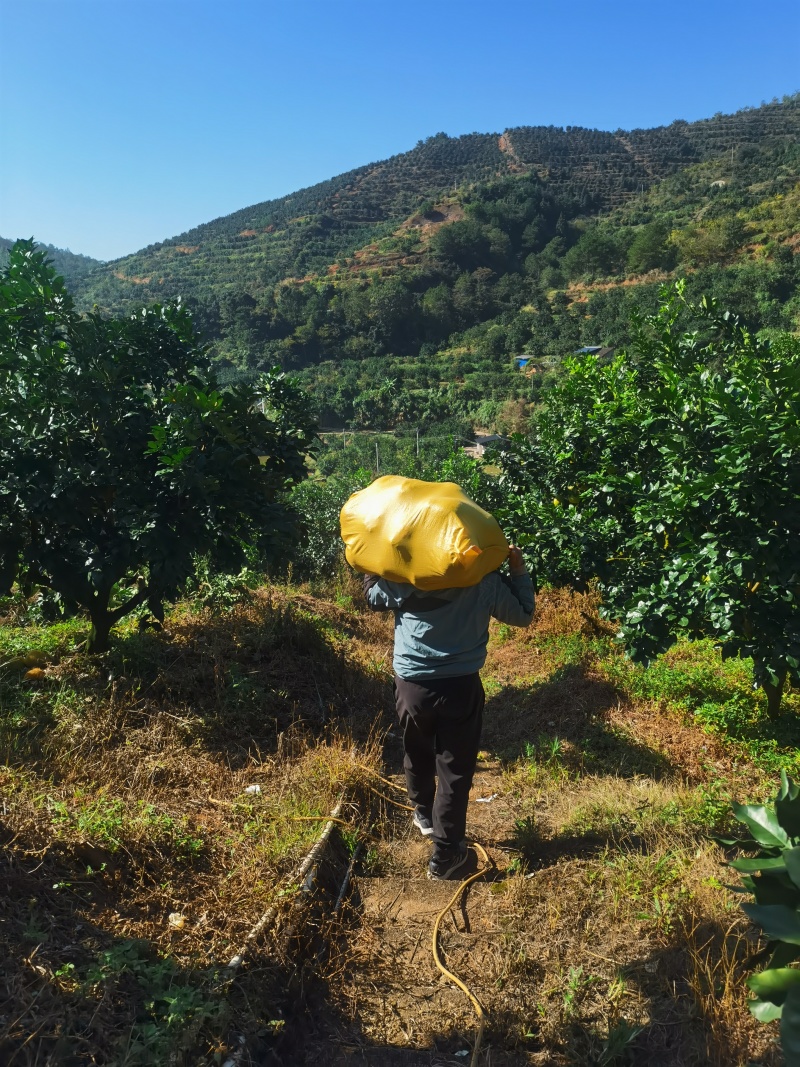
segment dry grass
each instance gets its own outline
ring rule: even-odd
[[[109,656],[91,658],[69,650],[69,634],[49,638],[44,681],[35,684],[8,673],[0,677],[0,738],[6,762],[0,773],[0,929],[6,952],[1,962],[0,1060],[25,1064],[218,1064],[236,1050],[240,1062],[416,1064],[445,1061],[468,1044],[475,1022],[462,995],[439,981],[426,944],[442,887],[424,881],[425,845],[409,836],[407,814],[375,794],[397,795],[373,777],[376,767],[399,768],[398,740],[391,736],[390,619],[360,610],[355,587],[332,594],[285,588],[262,589],[225,615],[177,610],[163,633],[125,633]],[[591,597],[550,590],[539,598],[535,625],[525,633],[494,625],[484,677],[488,695],[484,747],[475,795],[499,796],[495,803],[471,805],[469,830],[492,849],[500,871],[493,883],[476,883],[442,935],[447,962],[474,987],[490,1013],[486,1064],[595,1065],[657,1063],[666,1067],[777,1065],[774,1027],[759,1027],[747,1013],[742,980],[756,945],[741,919],[709,830],[724,820],[730,797],[763,785],[763,774],[664,701],[636,699],[608,680],[612,645]],[[350,800],[317,895],[287,892],[286,880],[343,791]],[[280,919],[235,983],[220,985],[220,970],[267,907],[278,903]],[[336,917],[331,906],[358,833],[366,849],[354,890]],[[8,647],[17,649],[25,634],[8,630]]]
[[[360,798],[369,795],[367,769],[381,762],[380,732],[374,730],[385,695],[372,619],[345,612],[312,598],[266,589],[227,615],[176,613],[165,634],[128,633],[106,658],[65,654],[47,667],[45,684],[34,686],[15,675],[2,679],[4,711],[13,711],[24,729],[6,733],[6,764],[0,772],[2,803],[2,931],[8,954],[0,972],[6,985],[0,1046],[24,1063],[59,1048],[60,1035],[89,1027],[77,1046],[111,1063],[134,1031],[143,993],[133,976],[147,976],[161,956],[169,959],[171,979],[209,1005],[213,968],[231,957],[254,922],[281,890],[282,880],[319,833],[323,820],[344,791],[350,800],[342,816],[351,821]],[[24,1008],[35,999],[40,1028],[34,1041]],[[188,992],[184,1025],[198,1014]],[[153,1019],[163,1028],[165,1004]],[[279,1000],[285,978],[275,979]]]

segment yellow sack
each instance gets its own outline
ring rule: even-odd
[[[435,483],[395,476],[383,476],[349,498],[341,512],[341,533],[348,563],[357,570],[376,574],[391,581],[409,583],[424,591],[475,585],[487,574],[499,567],[508,556],[508,543],[496,520],[466,496],[458,485],[449,482]]]

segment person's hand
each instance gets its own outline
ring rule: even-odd
[[[510,550],[508,559],[511,576],[521,576],[527,573],[526,566],[520,549],[514,545],[510,545]]]

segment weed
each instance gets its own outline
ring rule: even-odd
[[[623,1017],[616,1022],[609,1025],[608,1033],[603,1042],[597,1062],[597,1067],[611,1067],[626,1056],[633,1042],[643,1030],[643,1026],[630,1024]]]
[[[683,639],[670,650],[655,660],[647,669],[635,666],[619,654],[604,655],[597,663],[605,678],[631,697],[666,702],[682,715],[699,723],[707,731],[739,744],[750,759],[766,772],[773,773],[783,769],[790,773],[800,773],[800,759],[796,750],[800,744],[800,693],[785,694],[783,715],[776,721],[766,716],[766,698],[763,691],[752,689],[752,660],[735,658],[723,661],[719,649],[711,640],[691,641]]]
[[[196,560],[194,575],[188,580],[186,588],[187,598],[193,611],[209,610],[213,613],[224,613],[232,610],[252,593],[263,581],[263,576],[248,567],[243,568],[237,575],[217,573],[213,570],[208,559],[202,556]]]
[[[155,956],[145,941],[123,941],[101,954],[95,963],[87,969],[81,980],[84,990],[103,997],[112,997],[126,975],[133,979],[138,987],[139,1014],[127,1040],[124,1063],[145,1067],[149,1064],[171,1062],[171,1054],[178,1050],[186,1028],[220,1019],[224,1007],[211,990],[213,972],[183,973],[172,958]]]
[[[49,659],[57,657],[76,650],[85,636],[86,622],[78,619],[72,619],[67,621],[50,624],[38,624],[19,626],[0,626],[0,667],[5,667],[8,661],[32,651],[38,652]]]
[[[726,783],[718,777],[689,790],[672,786],[657,784],[646,778],[607,780],[586,778],[584,788],[588,800],[582,803],[572,798],[568,817],[561,827],[561,833],[583,834],[594,833],[620,841],[632,835],[649,836],[661,829],[673,831],[690,830],[722,830],[730,821],[730,798]]]
[[[507,865],[506,870],[507,875],[522,874],[525,870],[525,861],[523,856],[519,855],[515,855]]]
[[[140,840],[168,848],[180,859],[191,859],[200,855],[205,847],[204,839],[189,829],[187,817],[175,818],[157,809],[154,805],[140,801],[129,804],[119,798],[111,798],[102,793],[92,797],[78,788],[69,800],[50,800],[49,804],[52,823],[57,830],[69,831],[71,835],[106,847],[112,852],[119,850],[125,841]]]
[[[561,992],[561,1005],[563,1022],[568,1022],[577,1016],[579,1008],[579,1001],[591,985],[598,983],[599,979],[593,975],[585,975],[583,965],[569,967],[564,987]]]
[[[104,844],[114,851],[121,847],[125,820],[125,806],[122,800],[100,796],[93,800],[84,801],[83,794],[79,789],[74,798],[78,802],[72,808],[64,801],[51,801],[51,812],[53,824],[57,828],[72,826],[81,837]]]
[[[542,839],[536,828],[533,815],[525,818],[514,820],[513,837],[514,846],[519,852],[522,858],[535,856],[539,845]],[[519,861],[521,867],[522,860]]]
[[[382,869],[382,859],[380,850],[373,845],[369,845],[365,851],[361,860],[361,867],[363,871],[373,876],[380,874]]]
[[[708,1062],[716,1067],[747,1061],[748,1038],[746,1023],[753,1025],[745,1006],[746,992],[741,976],[744,962],[752,949],[740,920],[734,921],[725,928],[713,927],[696,915],[689,913],[681,919],[681,939],[688,949],[689,959],[688,984],[706,1029],[706,1049]]]
[[[610,984],[607,995],[609,1000],[612,1004],[621,1001],[627,990],[628,984],[624,976],[620,971],[616,973]]]
[[[361,835],[359,831],[355,829],[344,828],[340,827],[340,836],[349,856],[353,855],[361,839]]]
[[[729,790],[726,783],[718,778],[714,778],[709,782],[700,784],[695,790],[693,800],[687,807],[686,812],[689,819],[700,829],[720,831],[730,820],[730,809],[731,799]]]
[[[566,763],[566,753],[564,743],[559,737],[549,737],[542,734],[534,741],[525,741],[523,747],[523,756],[509,771],[509,779],[512,786],[517,778],[526,783],[534,784],[555,783],[567,780],[571,776]]]
[[[653,894],[650,910],[638,913],[636,917],[640,920],[649,923],[658,933],[669,934],[672,930],[678,901],[668,891],[660,891]]]
[[[571,966],[568,973],[566,986],[562,994],[564,1019],[569,1020],[575,1014],[576,1006],[576,998],[584,983],[582,966],[574,967]]]

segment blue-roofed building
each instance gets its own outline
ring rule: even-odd
[[[606,359],[613,355],[615,350],[613,347],[603,346],[585,346],[575,351],[574,354],[592,354],[597,356],[601,359]]]

